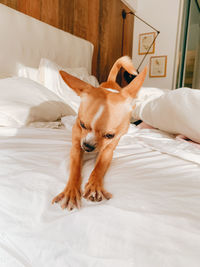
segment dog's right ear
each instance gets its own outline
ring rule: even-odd
[[[147,72],[147,66],[146,66],[141,73],[134,78],[127,86],[122,89],[121,94],[125,96],[127,99],[127,97],[134,98],[135,98],[145,79]]]
[[[81,96],[81,94],[86,93],[90,93],[93,88],[92,85],[89,84],[71,75],[66,72],[61,70],[59,72],[61,76],[67,85],[74,90],[77,94],[77,95]]]

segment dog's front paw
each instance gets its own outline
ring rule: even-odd
[[[98,202],[103,201],[101,200],[105,199],[109,200],[112,196],[112,194],[106,191],[102,186],[103,185],[98,185],[97,183],[88,181],[87,185],[86,183],[85,190],[83,196],[83,197],[88,200]]]
[[[52,204],[56,203],[60,203],[61,208],[64,209],[66,208],[70,211],[75,208],[76,208],[80,209],[81,205],[81,194],[80,190],[75,187],[71,188],[68,188],[55,197],[52,201]]]

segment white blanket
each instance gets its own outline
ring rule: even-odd
[[[150,130],[138,130],[132,126],[127,135],[123,137],[115,152],[111,166],[105,177],[105,188],[114,195],[110,201],[91,203],[83,200],[82,210],[69,212],[61,209],[58,205],[51,205],[51,199],[63,189],[67,181],[69,156],[69,152],[71,145],[71,126],[69,122],[74,120],[70,118],[66,120],[68,126],[67,130],[23,128],[19,129],[11,128],[0,128],[0,267],[47,267],[87,267],[91,266],[100,267],[162,267],[200,267],[200,261],[200,164],[181,158],[181,147],[173,143],[174,150],[179,151],[179,155],[174,156],[161,152],[154,144],[152,148],[150,140],[158,141],[160,147],[167,148],[172,140],[170,136]],[[94,164],[94,155],[89,154],[84,158],[83,178],[84,176],[83,187],[86,182]],[[190,144],[194,159],[199,156],[193,152],[192,145]]]

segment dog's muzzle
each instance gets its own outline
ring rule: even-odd
[[[88,144],[90,143],[83,142],[82,147],[83,150],[87,152],[91,152],[95,150],[96,146],[94,145]]]

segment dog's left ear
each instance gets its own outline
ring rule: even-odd
[[[121,94],[126,97],[129,98],[127,97],[135,98],[145,79],[147,72],[147,65],[142,72],[137,76],[136,77],[133,81],[121,90]]]
[[[93,89],[92,85],[89,84],[71,75],[64,71],[59,71],[60,74],[63,79],[68,86],[74,90],[77,94],[77,95],[81,96],[82,93],[91,93],[89,92]]]

